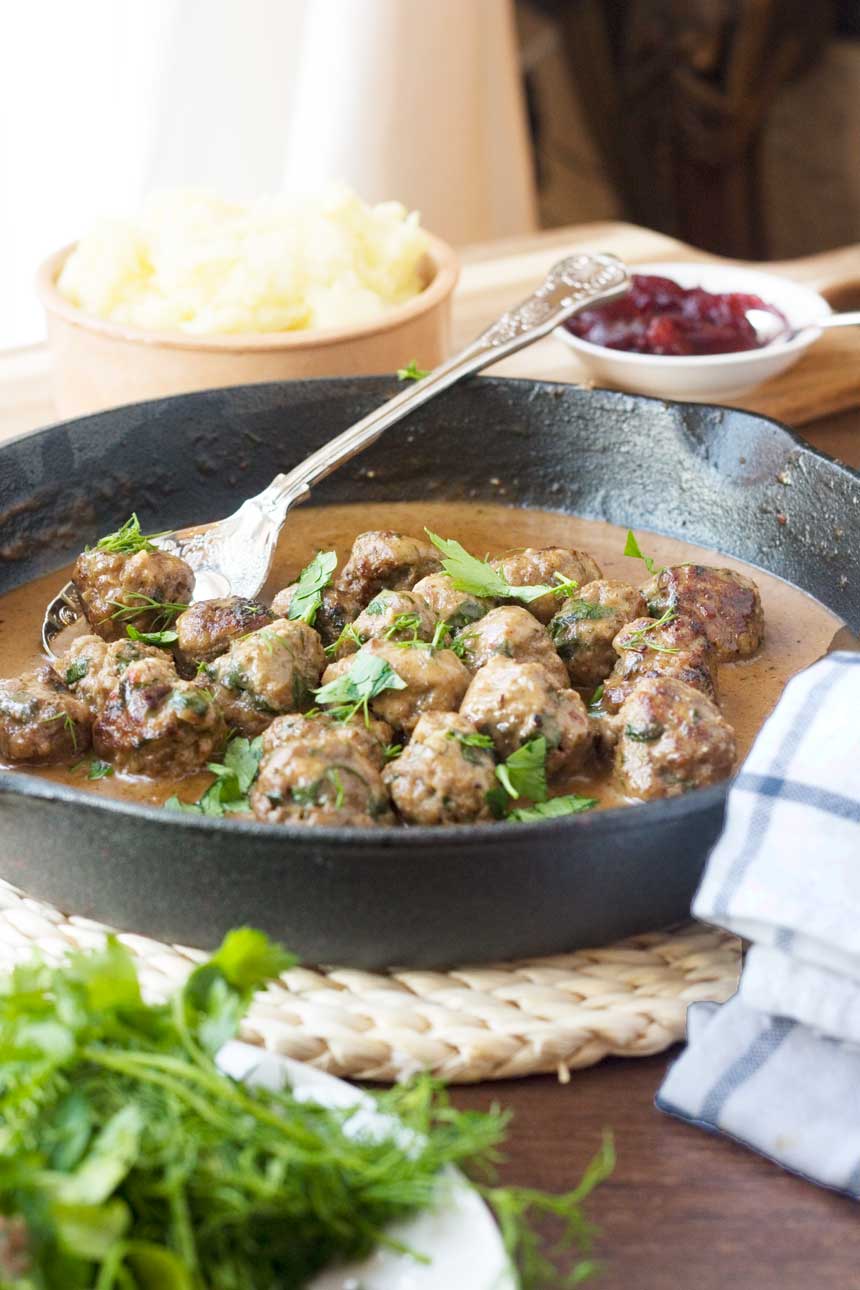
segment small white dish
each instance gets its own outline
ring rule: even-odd
[[[826,300],[812,289],[775,274],[752,268],[714,263],[690,261],[638,264],[630,266],[633,273],[668,277],[686,288],[698,286],[715,293],[742,292],[757,295],[783,312],[791,327],[813,325],[792,339],[774,342],[760,349],[726,354],[695,356],[655,356],[614,350],[579,339],[563,327],[556,329],[555,336],[574,350],[591,380],[631,392],[689,401],[712,401],[739,396],[788,369],[822,334],[813,323],[832,312]]]
[[[440,1180],[438,1205],[388,1229],[394,1239],[430,1258],[426,1264],[391,1249],[379,1249],[363,1262],[337,1266],[315,1277],[307,1290],[411,1290],[514,1290],[518,1283],[505,1251],[500,1232],[487,1206],[459,1172],[452,1167]],[[277,1089],[288,1083],[302,1099],[330,1107],[346,1107],[364,1103],[369,1111],[361,1117],[360,1132],[371,1132],[385,1124],[371,1100],[358,1088],[301,1063],[234,1040],[219,1051],[217,1064],[225,1073],[248,1084]]]

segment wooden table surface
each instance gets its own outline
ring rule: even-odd
[[[549,1077],[455,1089],[454,1100],[462,1107],[485,1107],[495,1101],[515,1114],[502,1178],[523,1185],[559,1190],[573,1186],[598,1145],[603,1128],[613,1129],[618,1160],[614,1175],[591,1199],[589,1213],[602,1230],[598,1250],[607,1268],[598,1284],[605,1290],[723,1290],[736,1284],[754,1290],[844,1290],[860,1285],[860,1216],[854,1203],[792,1177],[741,1147],[672,1121],[651,1105],[670,1056],[609,1061],[573,1075],[566,1086]],[[553,231],[501,245],[474,248],[464,256],[464,273],[455,303],[455,343],[466,342],[506,304],[514,302],[557,254],[584,240],[583,229]],[[35,348],[0,353],[0,441],[52,421],[47,351]],[[860,411],[848,411],[808,423],[802,431],[811,443],[860,468]],[[510,360],[500,370],[523,376],[572,380],[568,350],[550,339]],[[637,259],[655,257],[657,235],[633,230],[639,238]],[[615,250],[608,231],[600,243]],[[797,420],[808,421],[809,406]]]

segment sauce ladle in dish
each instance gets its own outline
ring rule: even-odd
[[[279,474],[260,494],[243,502],[234,514],[202,531],[176,531],[158,536],[154,545],[184,559],[195,573],[194,600],[236,595],[251,599],[257,596],[266,582],[281,529],[291,508],[307,500],[312,486],[374,442],[386,429],[467,375],[471,375],[546,336],[578,311],[617,298],[630,288],[630,276],[624,264],[611,254],[574,254],[556,263],[533,294],[498,318],[474,342],[323,446],[286,474]],[[52,656],[54,639],[84,615],[74,584],[69,581],[48,605],[43,622],[42,643],[47,653]]]
[[[803,332],[860,325],[860,311],[856,311],[828,314],[804,325],[791,325],[769,310],[752,308],[745,311],[745,317],[752,327],[761,346],[765,346],[775,342],[788,342]]]

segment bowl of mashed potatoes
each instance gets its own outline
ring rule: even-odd
[[[395,201],[370,206],[349,189],[339,185],[315,196],[269,196],[248,202],[229,201],[208,191],[180,190],[152,195],[133,218],[103,221],[74,245],[56,252],[40,268],[37,285],[47,318],[56,405],[61,416],[80,415],[135,401],[194,390],[275,380],[391,372],[414,362],[424,369],[437,365],[448,353],[451,298],[459,273],[454,250],[421,227],[418,216]]]

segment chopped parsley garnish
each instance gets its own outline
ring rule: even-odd
[[[110,619],[124,622],[146,613],[154,613],[153,629],[166,628],[181,613],[190,607],[187,603],[175,603],[159,601],[143,593],[127,592],[126,601],[111,600],[107,602],[116,608]]]
[[[546,763],[547,743],[545,736],[540,736],[525,743],[501,764],[496,767],[496,776],[508,795],[513,799],[526,798],[536,802],[545,801],[547,797]]]
[[[206,768],[216,776],[214,781],[195,802],[187,803],[174,796],[165,801],[166,807],[188,813],[201,815],[220,816],[230,813],[246,812],[250,810],[248,794],[257,776],[262,750],[262,737],[252,740],[236,735],[228,742],[221,763],[209,763]]]
[[[423,643],[419,635],[422,625],[422,621],[419,615],[413,611],[396,615],[392,622],[383,633],[383,639],[391,640],[400,633],[407,633],[407,638],[396,643],[404,645]]]
[[[130,517],[116,532],[106,535],[97,542],[94,549],[119,554],[134,554],[141,551],[151,551],[157,549],[154,545],[155,539],[165,536],[166,531],[147,535],[142,533],[137,515],[133,513]]]
[[[72,663],[66,670],[64,674],[64,681],[67,686],[72,686],[82,679],[87,675],[89,668],[89,660],[85,658],[79,658]]]
[[[462,755],[465,760],[474,764],[481,764],[486,761],[481,753],[493,750],[494,744],[490,736],[474,732],[463,732],[456,730],[448,730],[446,737],[459,743]]]
[[[562,610],[551,621],[549,628],[552,639],[556,642],[564,636],[565,629],[575,623],[585,620],[600,620],[611,616],[616,612],[610,607],[596,604],[579,599],[571,598],[565,602]]]
[[[389,744],[384,746],[383,751],[383,757],[386,764],[400,757],[403,751],[403,746],[400,744]]]
[[[635,742],[649,743],[660,739],[664,732],[664,725],[657,723],[653,723],[642,727],[635,727],[629,724],[625,727],[625,735]]]
[[[131,639],[149,645],[168,648],[178,641],[177,631],[169,630],[149,632],[141,632],[130,622],[126,626],[126,634]]]
[[[341,721],[349,721],[361,710],[364,715],[365,722],[369,724],[369,702],[387,689],[401,690],[406,688],[406,683],[385,660],[375,655],[360,652],[355,658],[348,672],[314,691],[317,701],[326,706],[334,718]]]
[[[510,584],[506,577],[486,561],[481,560],[467,552],[460,543],[452,539],[444,539],[425,528],[430,540],[443,555],[442,564],[444,572],[450,577],[455,589],[473,596],[502,600],[513,599],[529,604],[549,594],[565,598],[569,597],[579,586],[578,582],[556,573],[554,583],[518,586]]]
[[[344,627],[336,640],[325,647],[325,654],[329,657],[336,656],[342,646],[347,643],[355,644],[360,649],[363,644],[366,643],[364,638],[355,627],[354,623],[348,623]]]
[[[536,803],[532,807],[515,808],[511,810],[508,818],[520,822],[531,822],[549,818],[556,818],[574,814],[591,809],[597,805],[597,799],[573,795],[566,795],[551,798],[545,801]]]
[[[600,706],[604,695],[605,689],[604,683],[600,683],[591,694],[588,705],[588,711],[591,716],[601,711]]]
[[[649,573],[653,576],[658,575],[664,571],[664,567],[656,568],[653,557],[648,556],[643,553],[639,545],[637,538],[632,530],[628,530],[623,554],[628,557],[640,560],[644,563]]]
[[[77,752],[78,748],[77,733],[77,729],[76,724],[69,713],[62,711],[60,712],[46,716],[40,720],[39,724],[48,724],[62,720],[65,729],[71,740],[73,752]]]
[[[635,631],[630,636],[623,639],[622,648],[634,648],[639,645],[662,653],[673,654],[681,652],[678,647],[671,647],[655,642],[649,638],[652,632],[673,622],[679,616],[674,608],[670,607],[657,619],[646,626]]]
[[[93,760],[89,765],[87,780],[94,781],[107,777],[112,776],[114,772],[113,766],[106,762],[101,760]]]
[[[303,621],[312,626],[322,602],[322,593],[328,587],[337,564],[337,556],[335,551],[321,551],[302,569],[289,605],[287,619]]]
[[[417,366],[417,362],[414,358],[405,367],[398,369],[397,374],[398,379],[402,381],[410,380],[417,381],[422,379],[429,375],[429,369],[423,369]]]

